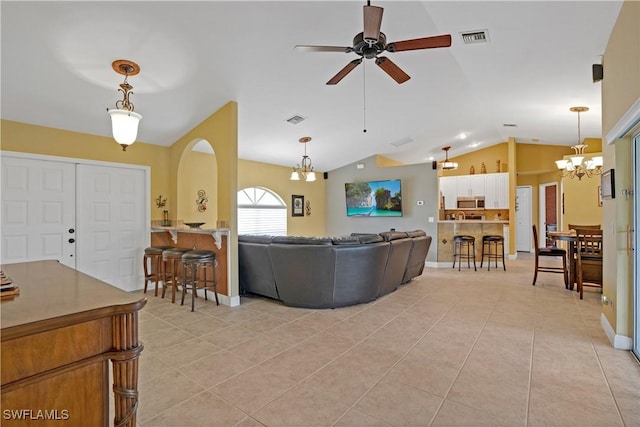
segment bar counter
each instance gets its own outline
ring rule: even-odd
[[[229,263],[229,229],[221,229],[191,228],[181,225],[169,227],[165,227],[152,224],[151,229],[151,246],[169,246],[193,249],[210,250],[215,253],[217,265],[215,271],[217,286],[217,291],[221,297],[221,303],[229,305],[233,305],[229,296],[229,291],[228,287],[229,279],[228,275],[230,270]]]
[[[20,293],[12,297],[3,297],[1,304],[1,403],[3,410],[2,426],[60,425],[79,426],[109,426],[109,393],[113,388],[115,408],[113,424],[125,427],[135,427],[138,402],[138,358],[143,348],[138,339],[138,312],[148,301],[138,293],[131,294],[51,260],[4,265],[1,270],[20,288]],[[109,359],[113,364],[113,382],[109,381]]]

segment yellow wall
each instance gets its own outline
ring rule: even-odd
[[[177,192],[186,196],[182,198],[181,196],[176,218],[188,222],[205,222],[205,228],[216,228],[217,212],[217,160],[215,155],[200,152],[186,151],[183,159],[185,167],[182,168],[179,181],[181,185]],[[207,196],[206,209],[203,213],[199,211],[196,202],[199,190],[204,190]]]
[[[151,219],[162,219],[162,209],[156,209],[155,200],[159,195],[169,199],[171,175],[165,172],[169,169],[169,151],[167,147],[141,143],[136,143],[128,147],[124,153],[121,147],[112,138],[92,135],[52,128],[5,120],[0,120],[1,149],[3,150],[71,158],[85,159],[99,161],[150,166],[151,170]]]
[[[509,171],[508,164],[508,144],[505,142],[455,157],[451,157],[450,160],[458,163],[458,169],[447,171],[438,171],[444,176],[469,175],[472,165],[475,170],[474,174],[481,174],[481,164],[485,163],[486,173],[505,172]],[[500,170],[498,170],[497,161],[500,160]]]
[[[604,255],[604,286],[603,293],[614,303],[603,307],[603,312],[617,335],[631,337],[633,333],[633,282],[632,277],[633,259],[626,254],[626,226],[634,224],[630,203],[620,196],[619,189],[630,188],[632,184],[631,155],[631,142],[629,136],[616,141],[614,145],[604,145],[603,150],[605,169],[615,169],[617,194],[615,199],[604,201],[603,211]],[[640,97],[640,24],[640,2],[627,0],[623,4],[603,57],[604,77],[602,81],[602,128],[603,136],[608,134],[617,123]]]
[[[246,160],[239,160],[238,173],[239,171],[238,188],[259,187],[267,188],[278,194],[288,206],[287,233],[291,235],[325,236],[325,216],[326,202],[325,195],[326,187],[322,173],[316,172],[317,179],[313,182],[295,181],[288,180],[291,174],[291,168]],[[302,217],[291,217],[291,198],[294,194],[304,196],[305,201],[311,201],[311,215]]]

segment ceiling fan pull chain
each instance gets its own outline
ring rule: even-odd
[[[366,64],[363,64],[363,133],[367,133],[366,124],[366,77],[365,72],[366,68]]]

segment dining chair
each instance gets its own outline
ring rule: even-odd
[[[598,229],[592,229],[576,228],[577,278],[577,289],[580,294],[580,299],[583,299],[583,290],[584,286],[595,287],[603,289],[603,261],[602,230]]]
[[[568,224],[568,228],[569,230],[582,229],[586,229],[597,230],[601,229],[601,225],[600,224],[594,225],[582,225],[572,224]]]
[[[535,252],[535,263],[534,276],[532,285],[535,286],[537,278],[538,272],[562,273],[564,278],[565,288],[568,289],[569,285],[569,281],[567,265],[567,252],[565,249],[554,247],[540,247],[538,239],[537,227],[534,225],[532,226]],[[540,264],[540,257],[562,257],[562,267],[549,266]]]

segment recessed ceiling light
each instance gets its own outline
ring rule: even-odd
[[[457,138],[461,140],[463,140],[467,138],[467,134],[463,132],[462,132],[458,134]]]
[[[427,158],[429,159],[427,160],[432,161],[436,159],[432,156],[431,156]]]
[[[481,144],[480,142],[474,142],[468,145],[473,148],[480,146],[478,145],[482,145]]]

